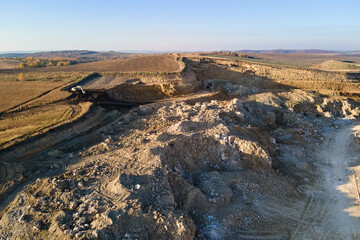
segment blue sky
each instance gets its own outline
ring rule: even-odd
[[[360,50],[360,0],[224,0],[184,0],[180,1],[160,0],[95,1],[89,0],[70,0],[52,1],[30,0],[26,1],[10,0],[0,0],[0,51],[33,50],[65,50],[78,49],[101,50],[153,50],[162,51],[173,50],[192,51],[252,49],[274,49],[278,48],[295,49],[311,49]]]

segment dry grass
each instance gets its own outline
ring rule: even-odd
[[[354,62],[360,61],[360,56],[337,54],[277,54],[255,53],[249,53],[248,55],[262,59],[251,59],[247,58],[245,59],[237,57],[230,57],[218,55],[217,57],[234,59],[265,63],[271,64],[291,66],[306,67],[311,67],[312,65],[321,63],[328,60],[345,61],[356,61]]]
[[[175,58],[176,57],[166,54],[162,55],[153,55],[147,56],[137,57],[126,59],[106,60],[97,62],[85,63],[67,66],[35,68],[20,69],[0,70],[0,73],[39,72],[66,72],[81,71],[102,72],[107,71],[130,72],[172,72],[179,71],[180,67]]]
[[[17,111],[23,109],[27,109],[45,105],[63,100],[67,98],[72,94],[70,92],[60,90],[62,89],[64,85],[63,85],[58,88],[57,88],[42,96],[35,99],[24,104],[23,104],[17,108],[13,109]]]
[[[56,82],[70,82],[77,81],[88,75],[90,73],[78,72],[26,72],[28,73],[24,73],[24,81],[37,81]],[[0,84],[4,81],[16,81],[18,80],[18,76],[19,74],[15,72],[11,73],[3,72],[0,71]],[[14,70],[18,71],[18,68]]]
[[[0,58],[0,69],[15,69],[17,65],[21,63],[21,61],[13,59],[4,59]]]
[[[74,114],[73,107],[67,104],[64,100],[71,94],[62,90],[65,86],[79,80],[88,75],[88,73],[56,73],[51,72],[47,73],[24,73],[24,81],[16,81],[17,74],[0,74],[0,97],[2,100],[0,103],[0,112],[4,113],[0,116],[0,145],[9,146],[16,142],[25,138],[39,134],[59,125],[72,120],[80,113],[76,110]],[[76,109],[88,111],[88,107],[83,108],[79,105]]]
[[[24,75],[25,81],[17,81],[17,74],[0,74],[0,97],[3,101],[0,102],[0,112],[6,111],[18,106],[19,107],[32,107],[42,105],[63,99],[69,96],[69,93],[61,91],[62,87],[71,82],[77,81],[88,75],[85,73],[76,73],[25,73]]]
[[[71,107],[67,105],[53,105],[53,106],[46,108],[41,109],[41,111],[26,111],[20,114],[15,115],[11,117],[0,119],[0,145],[10,141],[16,138],[32,134],[36,132],[67,120],[71,118],[73,111]]]
[[[312,66],[317,69],[326,70],[359,70],[360,68],[360,66],[355,64],[338,61],[333,60],[329,60],[316,65]]]
[[[97,62],[80,64],[78,65],[67,66],[66,69],[76,69],[82,71],[110,71],[133,72],[141,72],[145,71],[154,72],[171,72],[179,70],[179,65],[176,61],[175,58],[169,55],[155,55],[153,56],[148,56],[135,58],[125,59],[109,60]]]
[[[0,102],[0,111],[2,112],[10,109],[16,106],[24,103],[41,95],[50,90],[58,87],[64,84],[61,82],[47,82],[43,81],[35,82],[26,82],[28,81],[20,82],[11,82],[5,81],[7,82],[1,82],[0,94],[0,98],[4,100]]]

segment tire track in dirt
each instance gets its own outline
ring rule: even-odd
[[[16,182],[11,186],[0,193],[0,212],[6,207],[8,203],[12,201],[16,195],[28,185],[36,180],[36,178],[56,175],[61,173],[68,164],[56,158],[49,157],[50,152],[64,149],[68,150],[72,148],[79,149],[82,147],[94,144],[101,140],[101,130],[118,121],[122,114],[121,112],[106,113],[101,107],[95,107],[82,117],[73,122],[60,126],[52,131],[42,134],[36,136],[15,146],[11,147],[5,151],[0,151],[0,184],[6,184],[8,180],[12,179],[18,174],[22,174],[28,170],[27,167],[38,168],[40,172],[22,181]],[[46,170],[51,164],[56,164],[59,166],[48,173],[47,174]]]
[[[359,207],[354,200],[358,197],[358,190],[353,177],[353,172],[348,169],[359,164],[351,161],[351,156],[358,154],[351,147],[352,134],[355,128],[359,128],[360,125],[354,125],[346,126],[341,129],[329,132],[325,142],[322,145],[318,154],[318,161],[322,164],[321,175],[308,194],[310,195],[296,227],[291,234],[291,239],[360,239],[360,229],[359,214],[355,215],[359,211]]]

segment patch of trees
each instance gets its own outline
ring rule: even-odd
[[[214,51],[216,52],[211,52],[210,55],[217,55],[231,57],[235,57],[251,59],[262,59],[260,58],[259,58],[252,56],[242,53],[235,52],[229,51]]]
[[[17,65],[17,68],[33,68],[51,66],[66,66],[79,63],[91,62],[98,61],[98,59],[88,58],[67,58],[63,57],[45,58],[41,58],[35,57],[29,56],[31,57],[18,58],[14,58],[22,62]]]
[[[19,73],[17,77],[17,80],[20,81],[24,81],[25,79],[24,73]]]
[[[61,59],[63,58],[57,59],[42,59],[34,57],[27,57],[25,58],[21,58],[17,59],[21,61],[22,62],[17,65],[17,68],[34,68],[38,67],[55,66],[64,66],[73,64],[75,61],[71,59]]]

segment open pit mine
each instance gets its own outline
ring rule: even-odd
[[[189,54],[168,54],[165,61],[170,61],[167,71],[96,69],[92,72],[85,67],[96,65],[80,65],[81,78],[55,87],[40,98],[52,94],[67,94],[64,100],[53,101],[51,106],[67,105],[71,113],[65,120],[23,136],[17,136],[2,143],[0,148],[0,239],[175,239],[180,240],[199,239],[360,239],[360,127],[359,116],[360,72],[330,71],[275,65]],[[15,118],[16,111],[35,111],[28,100],[24,108],[1,113],[0,118]],[[59,67],[63,72],[74,72],[74,66]],[[145,56],[122,60],[135,62]],[[25,78],[32,74],[24,70]]]

